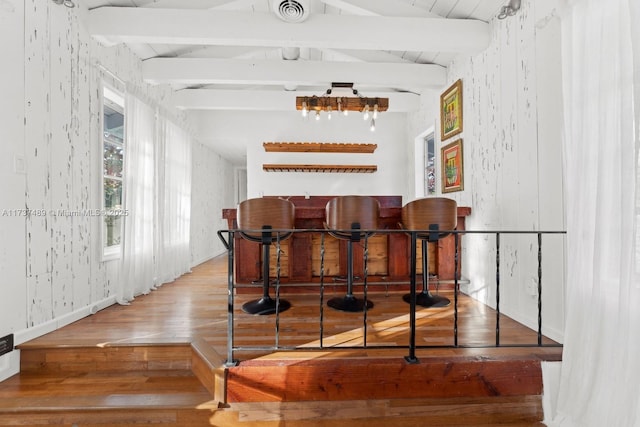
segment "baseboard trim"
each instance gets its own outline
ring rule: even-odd
[[[57,318],[15,333],[15,346],[39,337],[88,316],[116,303],[116,296],[112,296],[61,316]]]
[[[191,265],[192,268],[204,263],[212,259],[222,255],[226,253],[226,249],[223,249],[213,253],[212,255],[208,255],[203,257],[198,260],[192,260]]]

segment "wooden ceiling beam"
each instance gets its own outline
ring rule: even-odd
[[[214,10],[171,9],[128,7],[100,7],[88,12],[88,26],[90,34],[104,43],[196,44],[205,45],[303,47],[347,49],[477,53],[487,48],[490,42],[490,27],[488,23],[470,19],[448,19],[413,17],[334,15],[318,14],[300,24],[288,24],[267,13],[248,13]]]
[[[154,84],[237,84],[276,85],[293,84],[301,86],[330,86],[331,82],[340,81],[354,82],[355,86],[396,87],[401,83],[403,87],[442,89],[446,84],[446,69],[440,65],[408,63],[387,63],[271,60],[245,59],[190,58],[152,58],[143,62],[142,67],[143,78],[146,82]]]

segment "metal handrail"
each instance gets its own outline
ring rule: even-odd
[[[417,363],[415,352],[417,348],[482,348],[505,347],[556,347],[562,344],[543,344],[542,339],[542,235],[551,234],[566,234],[566,231],[487,230],[438,230],[442,234],[453,234],[455,239],[454,264],[454,344],[434,346],[416,345],[416,305],[415,301],[416,289],[416,246],[418,235],[423,235],[430,230],[415,230],[381,229],[371,230],[360,229],[357,231],[366,233],[364,239],[364,274],[363,279],[365,306],[363,316],[363,346],[341,346],[340,349],[393,349],[404,348],[408,349],[408,355],[404,358],[410,363]],[[367,315],[366,302],[368,287],[367,275],[368,251],[367,247],[370,234],[393,234],[395,233],[409,235],[411,240],[410,269],[409,279],[411,296],[409,310],[410,319],[409,330],[409,343],[405,345],[367,345]],[[460,345],[458,341],[458,297],[461,278],[458,277],[459,261],[459,238],[460,234],[494,234],[496,238],[496,333],[495,345],[478,345],[470,346]],[[500,344],[500,237],[504,234],[537,234],[538,246],[537,256],[538,266],[538,299],[537,303],[538,317],[537,344]],[[218,236],[227,250],[228,256],[228,310],[227,357],[226,366],[235,366],[238,362],[234,357],[235,351],[284,351],[288,350],[307,351],[326,349],[324,342],[324,287],[325,273],[324,266],[325,234],[332,232],[351,233],[350,229],[272,229],[273,234],[304,233],[321,233],[320,256],[320,334],[318,346],[284,346],[279,344],[279,314],[276,310],[275,325],[276,343],[272,346],[234,346],[234,292],[237,287],[234,277],[234,240],[237,233],[255,233],[263,230],[243,229],[218,230]],[[280,297],[280,250],[278,250],[276,261],[276,302]],[[277,242],[278,248],[280,243],[278,238]]]

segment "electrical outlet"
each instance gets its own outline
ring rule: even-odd
[[[10,334],[1,338],[0,339],[0,356],[10,352],[13,351],[14,347],[14,334]]]

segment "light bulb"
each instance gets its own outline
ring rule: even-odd
[[[327,107],[327,119],[330,120],[331,120],[332,114],[332,109],[330,105],[328,106]]]
[[[377,102],[374,106],[373,113],[372,117],[374,118],[372,119],[377,119],[378,113],[378,105]]]
[[[321,111],[317,110],[315,116],[316,121],[320,120],[320,112]]]
[[[375,119],[372,118],[370,126],[370,131],[373,132],[375,131]]]
[[[306,101],[303,101],[302,104],[302,116],[305,117],[307,116],[308,112],[307,104]]]
[[[363,118],[365,121],[368,120],[369,116],[369,108],[368,104],[364,106],[363,113]]]

